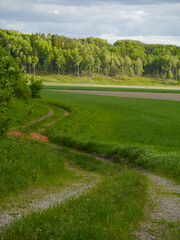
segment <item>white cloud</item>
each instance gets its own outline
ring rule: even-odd
[[[176,0],[169,1],[157,0],[158,1],[152,0],[145,1],[139,0],[111,0],[96,0],[89,1],[83,0],[79,1],[51,0],[37,0],[39,1],[31,0],[16,0],[16,2],[13,0],[0,0],[0,19],[1,27],[7,29],[13,29],[30,33],[34,32],[55,33],[72,37],[107,36],[107,39],[111,42],[120,38],[135,38],[146,42],[155,41],[163,43],[166,42],[173,42],[179,44],[180,30],[180,3]]]
[[[167,44],[180,46],[180,36],[147,36],[120,36],[114,35],[113,33],[111,34],[103,34],[97,37],[108,40],[108,42],[109,42],[113,44],[115,41],[125,39],[123,40],[127,39],[138,40],[145,43],[154,44]]]

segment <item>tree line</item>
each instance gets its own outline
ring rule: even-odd
[[[102,39],[90,37],[83,39],[70,38],[54,34],[48,34],[46,35],[42,33],[29,34],[25,34],[12,30],[4,30],[0,29],[0,45],[14,57],[21,70],[25,73],[46,73],[86,75],[90,76],[94,74],[100,75],[101,74],[108,76],[115,76],[119,75],[126,76],[136,76],[149,75],[153,77],[169,78],[172,79],[180,80],[180,47],[173,45],[151,44],[147,44],[134,40],[118,40],[113,45]]]

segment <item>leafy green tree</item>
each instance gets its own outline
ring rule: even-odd
[[[132,76],[132,67],[131,69],[132,61],[131,60],[127,55],[124,60],[124,65],[125,73],[126,75],[130,75],[131,74]]]
[[[98,75],[99,75],[101,66],[101,61],[97,56],[95,59],[95,68]]]
[[[168,78],[172,79],[173,78],[173,74],[170,69],[168,73]]]
[[[103,53],[102,51],[101,61],[103,66],[103,68],[105,75],[108,75],[110,60],[111,62],[111,56],[109,52],[106,48],[102,49]]]
[[[82,56],[80,54],[78,49],[76,47],[73,52],[74,58],[74,64],[76,68],[77,66],[77,73],[79,77],[80,69],[80,65],[82,61]]]
[[[34,69],[34,78],[35,76],[35,68],[39,60],[36,56],[33,56],[32,59],[32,65]]]
[[[178,76],[179,86],[180,84],[180,69],[178,69],[177,78]]]
[[[31,70],[32,58],[33,57],[29,56],[28,55],[27,62],[29,66],[29,73],[31,73]]]
[[[135,73],[138,77],[142,76],[142,74],[144,70],[143,71],[143,66],[142,62],[140,58],[138,58],[135,62],[134,67]]]

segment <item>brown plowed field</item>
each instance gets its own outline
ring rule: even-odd
[[[109,91],[102,91],[84,90],[52,90],[55,91],[72,92],[77,93],[92,94],[96,95],[111,96],[121,97],[136,98],[150,99],[154,99],[167,100],[180,101],[180,94],[178,93],[159,93],[141,92],[133,92]]]

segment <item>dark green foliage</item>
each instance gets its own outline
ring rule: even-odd
[[[34,98],[39,98],[40,96],[40,92],[43,88],[43,84],[41,80],[36,80],[32,77],[30,80],[30,82],[29,86],[31,90],[31,96]]]
[[[16,62],[11,55],[7,52],[0,45],[0,133],[1,135],[5,132],[7,131],[10,121],[10,119],[7,115],[9,109],[9,105],[13,98],[15,97],[27,99],[30,97],[30,90],[25,79],[22,76],[17,63]]]

